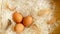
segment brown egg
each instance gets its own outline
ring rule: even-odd
[[[20,13],[16,12],[14,13],[13,14],[13,19],[16,23],[20,23],[22,21],[23,17]]]
[[[24,18],[23,21],[23,25],[26,27],[30,26],[32,24],[33,18],[30,16],[28,16]]]
[[[24,29],[24,25],[20,23],[21,24],[16,24],[14,28],[15,31],[18,32],[18,33],[23,31]]]

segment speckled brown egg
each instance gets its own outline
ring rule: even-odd
[[[32,16],[26,16],[28,17],[24,17],[23,20],[23,24],[26,28],[27,27],[31,25],[33,20]]]
[[[20,13],[16,12],[14,12],[13,15],[13,19],[16,23],[20,23],[22,21],[23,17]]]

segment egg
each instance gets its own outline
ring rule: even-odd
[[[30,26],[32,24],[33,18],[30,16],[26,16],[28,17],[24,17],[23,20],[23,25],[26,27]]]
[[[13,19],[16,23],[20,23],[22,21],[23,17],[20,13],[16,12],[14,12],[13,15]]]
[[[24,25],[20,23],[21,24],[16,24],[14,28],[15,32],[19,32],[18,33],[23,31],[24,29]]]

